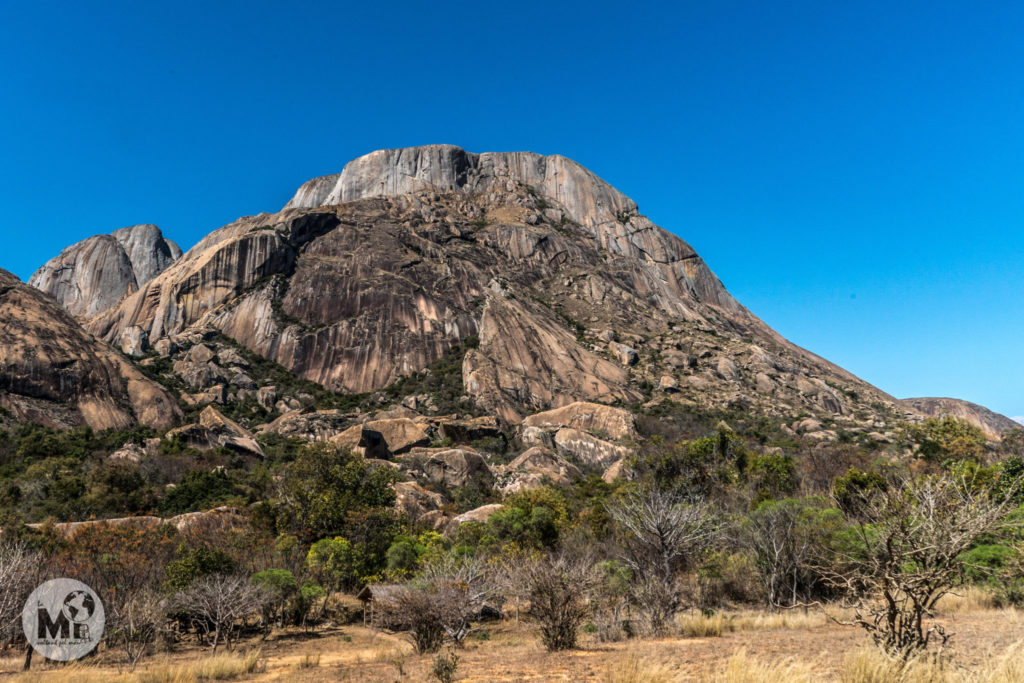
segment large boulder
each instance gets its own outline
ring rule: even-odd
[[[523,420],[523,427],[537,427],[549,430],[556,430],[564,427],[584,431],[607,438],[617,440],[631,440],[637,437],[634,416],[629,412],[619,408],[587,402],[576,402],[565,406],[532,415]]]
[[[354,449],[359,448],[367,458],[382,458],[407,452],[412,448],[429,444],[430,439],[423,425],[408,418],[372,420],[360,425],[356,425],[332,438],[331,441]]]
[[[258,429],[262,433],[274,433],[286,438],[297,438],[315,442],[328,441],[345,431],[345,425],[351,421],[351,417],[337,410],[326,410],[311,412],[304,412],[300,410],[296,410],[287,412],[268,424]],[[357,442],[349,446],[359,446]]]
[[[177,439],[189,446],[202,450],[210,450],[221,446],[243,454],[263,457],[264,453],[252,434],[232,420],[224,416],[212,406],[208,406],[200,413],[200,422],[171,430],[165,436],[169,439]]]
[[[496,417],[492,416],[484,416],[475,418],[465,419],[443,418],[436,421],[439,436],[443,439],[449,439],[454,443],[464,444],[483,439],[496,438],[508,442]]]
[[[487,504],[466,512],[457,516],[452,519],[452,527],[456,528],[462,524],[469,522],[485,523],[496,513],[503,509],[503,505],[499,504]]]
[[[506,466],[495,469],[497,473],[497,488],[506,495],[520,491],[538,488],[549,484],[555,486],[568,487],[581,476],[579,469],[549,449],[541,446],[535,446],[525,451]]]
[[[555,435],[554,441],[559,452],[589,467],[605,469],[615,462],[629,456],[632,452],[629,448],[596,438],[590,434],[574,429],[565,428],[558,431]]]
[[[441,509],[444,505],[444,498],[439,493],[427,490],[415,482],[399,482],[394,485],[396,493],[396,507],[407,515],[412,522],[424,522],[436,527],[440,525],[444,519]]]
[[[431,483],[448,488],[457,488],[465,485],[468,481],[476,476],[490,477],[490,470],[481,455],[469,448],[456,448],[439,451],[430,456],[423,465],[424,474]]]

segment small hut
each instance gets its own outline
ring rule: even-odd
[[[379,603],[394,598],[402,587],[400,584],[371,584],[363,588],[356,597],[363,603],[363,618],[364,626],[368,625],[377,628],[380,626],[375,609],[375,603]]]

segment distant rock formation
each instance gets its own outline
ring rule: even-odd
[[[70,313],[80,319],[92,318],[116,304],[126,295],[136,291],[162,272],[182,255],[181,249],[173,242],[164,238],[159,228],[155,225],[143,224],[120,229],[108,235],[96,235],[68,247],[36,271],[29,279],[29,284],[52,296]]]
[[[998,438],[1002,432],[1011,429],[1020,428],[1021,425],[1010,418],[992,411],[982,406],[961,399],[921,397],[917,398],[902,399],[902,403],[928,416],[936,417],[951,416],[962,419],[981,428],[988,438]]]
[[[21,282],[11,273],[0,269],[0,405],[20,420],[29,420],[60,428],[85,424],[97,429],[126,428],[138,422],[160,430],[173,426],[182,416],[176,400],[162,388],[145,377],[117,352],[87,334],[75,320],[51,298]]]

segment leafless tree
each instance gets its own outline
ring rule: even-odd
[[[821,499],[800,500],[788,499],[779,501],[767,501],[751,512],[738,528],[736,539],[741,547],[746,549],[757,570],[769,606],[778,607],[788,602],[792,606],[812,600],[816,592],[820,593],[825,580],[815,568],[815,560],[826,549],[832,534],[843,524],[839,511],[825,509],[814,502]]]
[[[853,527],[857,540],[844,549],[828,553],[820,559],[819,567],[831,583],[858,599],[855,616],[849,623],[864,627],[878,646],[892,654],[906,658],[936,642],[941,650],[951,636],[933,619],[933,609],[938,601],[963,581],[964,564],[960,556],[981,536],[1005,530],[1012,523],[1007,515],[1013,508],[1010,496],[994,496],[988,487],[960,476],[941,475],[894,482],[884,490],[874,489],[860,493]]]
[[[28,595],[35,587],[41,575],[41,562],[39,554],[32,550],[23,542],[15,541],[2,541],[0,545],[0,643],[5,647],[11,644],[21,632],[21,613]]]
[[[655,489],[636,491],[608,507],[608,512],[621,530],[623,552],[620,557],[633,573],[635,601],[646,611],[653,631],[662,631],[682,606],[682,590],[678,578],[679,573],[694,556],[705,549],[719,534],[720,526],[708,505],[700,499],[685,500],[676,495]]]
[[[579,628],[590,613],[589,595],[595,580],[593,559],[586,555],[563,552],[545,557],[536,564],[527,581],[531,615],[537,619],[540,625],[542,641],[549,652],[576,648]]]
[[[494,592],[492,579],[487,566],[477,558],[460,558],[453,555],[447,555],[427,565],[416,579],[393,589],[384,594],[377,607],[382,624],[389,628],[408,630],[419,653],[435,652],[447,637],[456,646],[460,646],[472,630],[472,622],[479,614],[487,599]]]
[[[119,648],[126,654],[129,670],[133,670],[166,623],[166,603],[157,592],[150,590],[140,590],[107,603],[105,636],[107,641]]]
[[[173,601],[173,605],[178,609],[190,615],[193,625],[207,636],[213,634],[212,653],[215,654],[222,635],[228,650],[231,646],[231,636],[237,622],[259,613],[267,599],[266,593],[243,576],[233,575],[213,575],[196,580],[189,588],[178,593]]]
[[[492,575],[496,590],[513,603],[515,611],[515,624],[520,624],[520,606],[528,598],[529,586],[528,578],[536,571],[536,566],[542,555],[536,550],[516,549],[507,551],[492,559]]]

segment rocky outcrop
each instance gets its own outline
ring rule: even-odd
[[[912,398],[900,400],[900,403],[928,416],[935,417],[952,416],[966,421],[982,429],[986,436],[991,439],[997,439],[1005,430],[1020,428],[1020,425],[1010,418],[992,411],[982,406],[963,400],[948,398]]]
[[[417,423],[407,417],[366,421],[362,424],[355,425],[329,440],[333,443],[358,451],[368,458],[385,459],[391,456],[404,453],[415,447],[429,445],[430,439],[422,424]]]
[[[436,528],[442,525],[446,520],[441,511],[444,504],[444,498],[438,493],[428,490],[414,482],[399,482],[394,485],[396,496],[396,507],[407,515],[411,521],[428,524]]]
[[[548,485],[567,487],[582,476],[578,468],[543,446],[534,446],[525,451],[506,466],[495,469],[498,489],[505,495]]]
[[[585,402],[576,402],[563,407],[535,414],[528,417],[523,421],[523,429],[533,427],[551,430],[570,428],[602,435],[613,440],[624,440],[635,439],[637,435],[634,416],[626,410],[609,406]]]
[[[122,529],[127,528],[143,530],[155,530],[165,524],[172,526],[180,533],[187,535],[208,533],[209,531],[243,527],[248,521],[236,508],[220,507],[211,510],[187,513],[168,518],[162,518],[154,516],[139,516],[101,520],[92,520],[79,522],[49,523],[29,523],[27,527],[44,530],[49,529],[68,540],[82,532],[92,529],[103,529],[107,528]]]
[[[431,483],[448,488],[457,488],[465,485],[473,478],[479,476],[490,477],[490,471],[482,456],[474,450],[465,448],[443,450],[430,456],[423,465],[424,474]]]
[[[187,425],[171,430],[165,435],[168,440],[179,440],[186,445],[201,450],[207,450],[223,447],[242,454],[260,457],[264,456],[263,450],[255,439],[253,434],[222,414],[211,406],[207,406],[200,414],[200,423]]]
[[[180,247],[164,238],[158,227],[146,224],[123,228],[108,235],[97,235],[70,246],[37,270],[29,280],[29,284],[52,296],[73,315],[82,319],[92,318],[119,302],[123,297],[135,291],[158,275],[182,255]]]
[[[296,410],[287,412],[268,424],[264,425],[259,431],[263,433],[274,433],[286,438],[296,438],[314,442],[327,441],[344,432],[351,422],[351,417],[337,410],[327,410],[308,412]]]
[[[89,336],[74,319],[51,298],[21,282],[10,273],[0,270],[0,404],[17,418],[59,427],[87,424],[95,429],[126,428],[138,421],[159,430],[175,424],[183,416],[174,398],[158,385],[150,381],[114,350]]]
[[[300,376],[342,393],[372,393],[441,359],[456,344],[476,337],[480,343],[463,355],[462,374],[465,394],[481,408],[512,424],[535,412],[580,401],[636,404],[650,399],[653,388],[662,387],[656,398],[710,407],[742,408],[773,415],[867,415],[899,419],[893,398],[824,360],[787,342],[734,300],[690,246],[638,214],[636,204],[590,172],[565,158],[522,153],[473,155],[453,146],[378,151],[349,163],[341,173],[307,182],[282,212],[243,218],[214,232],[158,276],[88,323],[91,333],[117,344],[131,327],[140,328],[154,346],[195,326],[214,328]],[[420,393],[410,405],[437,413],[435,397]]]
[[[629,448],[612,443],[578,430],[566,428],[557,431],[554,438],[555,445],[560,453],[587,466],[603,470],[633,453]]]

